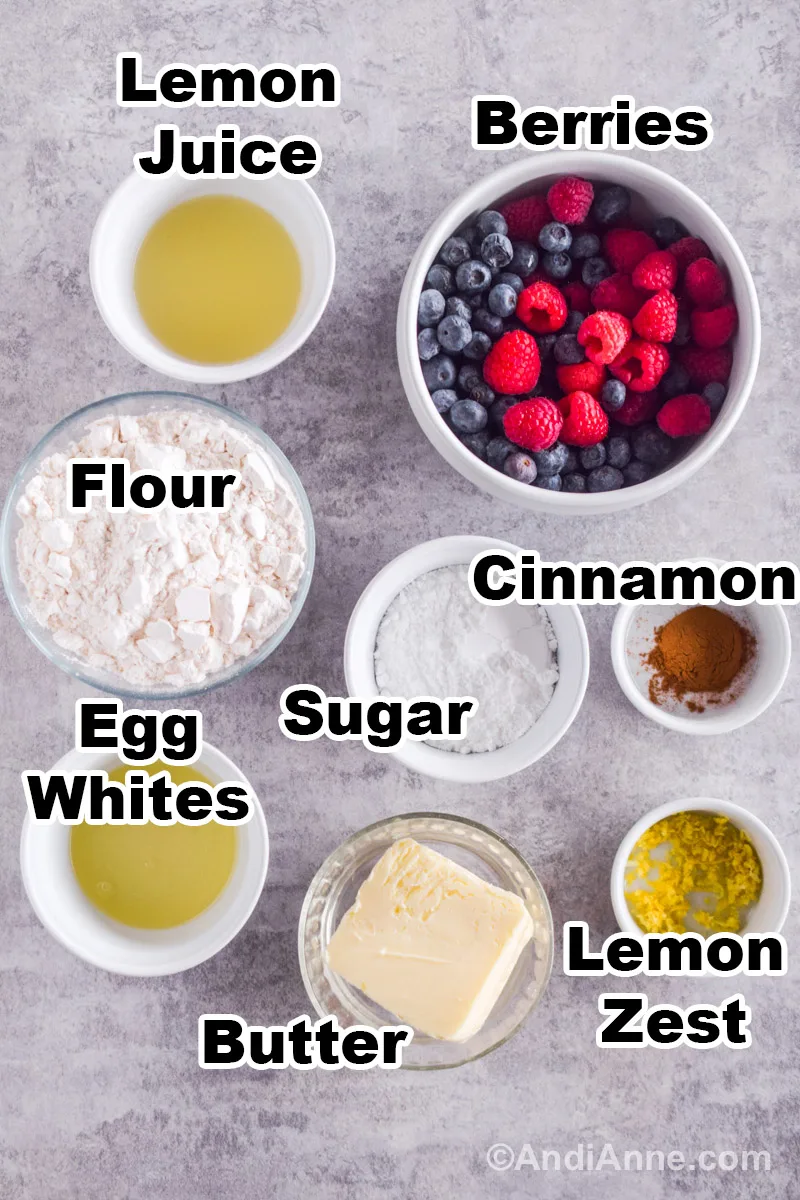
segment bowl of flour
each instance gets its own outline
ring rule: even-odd
[[[12,484],[2,516],[2,578],[12,609],[32,641],[52,662],[79,680],[104,691],[135,698],[181,698],[225,684],[259,665],[275,650],[297,619],[309,589],[314,559],[314,521],[302,484],[285,456],[258,426],[216,403],[179,393],[158,392],[119,395],[85,407],[65,418],[31,451]],[[131,472],[148,472],[161,477],[207,471],[234,471],[239,478],[224,509],[179,508],[169,504],[154,510],[109,511],[104,495],[94,492],[85,511],[67,508],[67,470],[71,459],[127,460]]]
[[[425,775],[457,782],[484,782],[503,778],[526,768],[549,752],[569,729],[583,701],[589,674],[589,645],[583,620],[577,605],[484,605],[471,594],[468,584],[468,566],[477,554],[494,548],[517,554],[519,548],[499,540],[476,536],[454,536],[423,543],[396,557],[369,583],[353,610],[345,641],[345,674],[349,695],[364,699],[382,696],[402,699],[472,697],[479,702],[475,714],[466,720],[466,737],[452,740],[406,740],[393,754],[404,765]]]

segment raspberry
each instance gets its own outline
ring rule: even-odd
[[[539,334],[556,332],[565,324],[568,314],[567,304],[562,294],[554,284],[542,281],[526,287],[518,297],[516,315],[528,328]]]
[[[668,400],[660,410],[657,416],[657,424],[664,433],[673,438],[703,434],[711,425],[711,408],[702,396],[692,393],[679,395]]]
[[[702,257],[694,261],[687,266],[684,279],[684,285],[687,296],[696,305],[711,308],[721,305],[727,295],[727,285],[725,277],[715,262],[709,258]]]
[[[692,335],[697,346],[703,349],[717,349],[729,341],[736,329],[738,318],[736,306],[731,302],[720,307],[711,309],[696,309],[692,312],[690,320]]]
[[[610,363],[618,357],[631,337],[631,323],[619,313],[602,310],[587,317],[582,323],[578,331],[577,338],[579,344],[584,347],[586,354],[590,361],[599,365]]]
[[[694,237],[685,237],[669,246],[669,250],[677,262],[679,272],[685,271],[689,264],[702,257],[710,257],[710,251],[708,247],[701,239]]]
[[[500,210],[508,225],[508,237],[513,240],[522,240],[536,242],[541,228],[552,219],[545,196],[533,195],[509,202]]]
[[[608,433],[609,423],[608,417],[596,399],[586,391],[575,391],[562,398],[558,403],[564,422],[561,431],[561,439],[565,444],[583,447],[593,446],[603,440]]]
[[[494,391],[503,395],[517,395],[531,391],[538,381],[540,370],[540,361],[537,344],[532,335],[520,330],[515,330],[504,334],[495,344],[489,352],[483,364],[484,379]]]
[[[554,402],[544,397],[536,397],[512,405],[506,412],[503,418],[503,428],[508,439],[521,447],[530,451],[542,451],[550,448],[558,439],[563,423],[563,416]]]
[[[644,231],[624,228],[611,229],[605,236],[603,243],[606,256],[616,272],[631,274],[640,261],[647,255],[657,250],[657,243]]]
[[[647,392],[654,389],[668,368],[670,360],[667,350],[660,344],[641,340],[634,338],[629,342],[622,352],[610,365],[610,372],[634,392]]]
[[[635,289],[628,274],[617,272],[596,285],[591,294],[591,303],[597,309],[605,309],[619,312],[630,319],[634,317],[639,310],[644,300],[644,294]]]
[[[643,339],[662,343],[671,341],[675,334],[677,326],[678,303],[674,295],[663,288],[644,303],[633,320],[633,329]]]
[[[592,300],[589,288],[581,282],[576,281],[563,285],[561,290],[569,308],[587,315],[592,306]],[[613,307],[613,305],[605,305],[602,307]]]
[[[606,372],[604,366],[588,361],[575,364],[561,365],[556,368],[556,376],[559,387],[565,394],[575,391],[582,391],[587,392],[598,399],[606,376]]]
[[[585,220],[589,213],[594,196],[594,190],[591,183],[577,177],[565,176],[554,183],[547,192],[547,201],[551,212],[555,220],[571,225],[579,224]]]
[[[655,292],[663,289],[672,290],[677,282],[678,271],[676,259],[669,250],[658,250],[645,256],[638,264],[632,274],[632,281],[635,287],[646,291]]]
[[[689,373],[691,382],[701,389],[710,383],[726,383],[730,375],[732,367],[732,353],[730,347],[726,346],[709,350],[694,346],[687,346],[680,351],[679,360]]]
[[[623,406],[614,413],[614,420],[625,426],[637,426],[654,418],[658,412],[662,401],[657,391],[637,392],[628,391]]]

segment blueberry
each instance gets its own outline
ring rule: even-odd
[[[520,451],[514,451],[505,458],[503,465],[503,472],[511,478],[523,483],[532,484],[536,478],[537,468],[532,458],[527,454]]]
[[[440,354],[422,365],[422,371],[425,382],[430,392],[440,389],[450,389],[456,381],[456,369],[453,360],[445,354]]]
[[[505,236],[508,232],[508,227],[505,219],[502,214],[494,210],[486,210],[477,217],[475,223],[475,229],[483,238],[492,233],[496,233]]]
[[[488,415],[486,409],[476,401],[469,399],[455,401],[449,411],[449,415],[452,426],[458,433],[469,434],[478,432],[484,429],[488,420]]]
[[[718,412],[722,406],[727,394],[727,389],[724,384],[717,382],[711,382],[703,388],[702,394],[708,403],[712,413]]]
[[[606,444],[606,460],[609,465],[621,470],[626,467],[630,461],[631,457],[631,448],[627,437],[620,435],[615,435],[608,438]]]
[[[556,474],[555,475],[547,476],[543,478],[536,478],[534,486],[547,490],[556,491],[560,492],[562,489],[562,479],[560,475]]]
[[[576,310],[574,310],[569,313],[566,321],[562,329],[562,333],[567,334],[577,334],[578,331],[585,318],[584,314]]]
[[[557,338],[557,334],[543,334],[541,335],[536,335],[535,339],[537,343],[540,355],[540,359],[543,361],[551,355],[554,349]]]
[[[458,400],[458,396],[455,390],[449,389],[439,389],[431,393],[431,398],[438,412],[443,415],[448,412],[454,403]]]
[[[650,478],[651,474],[651,468],[644,463],[639,461],[631,461],[628,466],[623,469],[623,477],[626,486],[633,486],[644,482]]]
[[[469,322],[462,317],[456,316],[445,316],[437,327],[437,335],[439,343],[443,349],[450,353],[458,353],[468,345],[472,338],[472,330]]]
[[[480,384],[483,380],[482,374],[479,368],[470,364],[464,364],[458,372],[458,384],[461,389],[467,396],[471,396],[474,388]]]
[[[574,237],[570,251],[572,258],[580,260],[592,258],[599,255],[601,244],[599,237],[597,235],[589,233],[583,233]]]
[[[577,473],[579,470],[578,450],[574,447],[568,445],[566,460],[562,469],[562,475]]]
[[[501,316],[499,316],[483,308],[475,310],[472,323],[475,330],[486,334],[493,340],[497,340],[503,333],[505,329],[504,322]]]
[[[488,444],[486,450],[486,461],[493,467],[498,470],[502,470],[506,459],[510,454],[516,452],[516,448],[508,439],[503,436],[496,436],[491,439]]]
[[[513,289],[518,296],[524,288],[523,280],[518,274],[511,272],[502,272],[495,277],[495,285],[505,284],[513,288]]]
[[[484,293],[484,289],[480,290],[482,291],[464,295],[463,299],[464,299],[470,308],[471,312],[473,312],[479,308],[485,306],[486,298]]]
[[[442,262],[450,268],[455,269],[462,263],[468,260],[471,256],[470,245],[466,238],[459,236],[454,236],[447,239],[440,250],[439,256]]]
[[[566,225],[556,221],[545,224],[542,228],[538,238],[539,246],[545,251],[552,254],[563,253],[570,249],[572,242],[572,233]]]
[[[600,397],[600,403],[602,408],[608,413],[612,413],[617,411],[624,405],[626,398],[626,387],[620,380],[613,378],[607,380],[603,385]]]
[[[536,269],[538,262],[538,250],[532,243],[521,241],[513,243],[513,255],[509,265],[510,271],[524,278],[529,275]]]
[[[672,398],[686,392],[690,379],[689,373],[683,365],[677,362],[672,362],[662,379],[660,386],[662,395],[666,398]]]
[[[581,274],[582,281],[589,289],[593,288],[603,280],[609,277],[613,272],[612,268],[604,258],[597,256],[587,258],[583,264]]]
[[[676,325],[676,331],[672,341],[672,345],[680,347],[685,345],[689,342],[691,334],[690,327],[690,319],[689,314],[685,309],[679,308]]]
[[[425,328],[437,325],[443,316],[445,309],[445,296],[437,289],[430,288],[422,291],[419,299],[418,312],[418,323]]]
[[[476,259],[471,259],[459,265],[456,271],[456,282],[459,291],[471,295],[482,291],[492,283],[492,274],[488,265]]]
[[[673,446],[672,440],[655,425],[647,424],[635,429],[632,436],[632,447],[634,456],[641,462],[651,466],[660,466],[666,464],[672,456]]]
[[[506,413],[514,404],[519,402],[519,398],[514,397],[500,396],[495,399],[489,410],[490,427],[502,434],[504,431],[504,417]]]
[[[485,430],[476,433],[460,435],[460,441],[474,454],[483,461],[486,461],[487,449],[489,441],[489,436]]]
[[[584,475],[580,473],[574,472],[562,476],[562,490],[569,493],[582,493],[586,492],[586,479]]]
[[[591,470],[586,478],[586,487],[588,492],[592,493],[616,490],[622,487],[625,481],[622,472],[616,468],[608,465],[604,465]]]
[[[492,343],[489,335],[480,331],[474,332],[471,339],[463,351],[464,356],[469,359],[475,361],[483,361],[491,348]]]
[[[516,309],[517,299],[517,291],[507,283],[499,283],[494,285],[488,295],[488,307],[491,312],[500,318],[506,318],[512,315]]]
[[[462,230],[461,235],[468,243],[473,256],[478,254],[483,239],[486,235],[481,233],[474,225]]]
[[[438,290],[444,297],[448,297],[454,293],[455,289],[453,272],[447,267],[439,263],[435,263],[429,270],[426,277],[426,283],[428,287]]]
[[[510,264],[513,256],[513,249],[511,241],[501,233],[490,233],[483,240],[480,253],[481,259],[495,272],[499,271]]]
[[[592,471],[605,465],[607,456],[606,447],[602,441],[594,445],[584,448],[579,451],[579,461],[582,469],[586,471]]]
[[[584,361],[585,355],[583,347],[579,344],[575,335],[570,333],[564,333],[557,337],[554,348],[555,361],[562,365],[570,365],[579,363]]]
[[[418,352],[420,360],[424,362],[428,361],[435,357],[439,352],[440,348],[436,330],[430,326],[419,331],[418,338]]]
[[[560,252],[558,253],[545,253],[542,259],[542,267],[545,273],[552,279],[560,280],[565,278],[570,274],[572,267],[572,261],[569,255],[565,253]]]
[[[548,449],[530,453],[536,465],[538,477],[547,477],[561,473],[568,458],[568,449],[565,444],[557,441]]]
[[[447,315],[459,316],[470,322],[472,317],[472,310],[467,302],[458,296],[451,296],[446,301],[445,311]]]
[[[653,236],[659,247],[666,248],[686,235],[686,230],[677,220],[668,216],[661,216],[656,219],[653,225]]]
[[[625,188],[619,185],[611,185],[602,189],[596,194],[592,208],[592,214],[597,222],[602,225],[607,225],[627,215],[631,200],[630,192]]]

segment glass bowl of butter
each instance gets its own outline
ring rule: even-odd
[[[303,904],[299,928],[299,961],[308,996],[320,1017],[335,1016],[342,1027],[411,1025],[415,1036],[402,1052],[403,1067],[430,1070],[463,1065],[496,1049],[516,1033],[539,1002],[550,977],[553,954],[553,923],[547,898],[534,872],[513,848],[489,828],[471,821],[437,813],[411,813],[380,821],[353,835],[328,857],[312,881]]]

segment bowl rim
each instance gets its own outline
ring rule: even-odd
[[[719,813],[727,817],[747,833],[753,828],[770,845],[779,864],[783,896],[780,907],[780,919],[772,933],[779,934],[786,920],[791,900],[791,874],[787,858],[776,836],[762,820],[749,810],[732,802],[709,797],[698,796],[666,802],[647,812],[632,825],[621,841],[613,861],[610,878],[611,902],[619,928],[622,932],[642,936],[643,932],[631,915],[625,898],[624,881],[625,866],[637,841],[650,827],[666,817],[684,811],[706,811]]]
[[[760,308],[753,278],[741,249],[725,223],[703,199],[681,181],[661,169],[623,154],[581,150],[550,150],[515,161],[479,179],[441,211],[422,238],[407,269],[399,299],[396,326],[396,346],[400,373],[408,402],[425,435],[442,457],[477,488],[524,509],[576,516],[601,515],[627,510],[668,493],[699,471],[727,439],[740,418],[753,388],[760,356],[761,336]],[[682,459],[644,483],[614,491],[587,496],[540,489],[506,477],[473,455],[455,436],[432,405],[416,350],[416,305],[424,277],[442,242],[473,212],[505,194],[552,173],[590,175],[595,164],[632,176],[676,193],[702,212],[713,226],[725,247],[725,263],[735,263],[747,301],[746,311],[740,311],[740,326],[747,318],[753,350],[737,393],[727,397],[720,417]]]
[[[616,679],[625,696],[638,711],[652,721],[672,731],[698,736],[722,735],[740,729],[760,717],[773,703],[782,689],[788,675],[792,654],[790,627],[783,607],[779,605],[760,605],[768,620],[773,620],[776,634],[781,643],[782,665],[766,695],[759,703],[736,705],[706,714],[701,721],[693,716],[670,712],[652,702],[635,686],[627,661],[627,640],[630,627],[638,609],[644,606],[637,604],[620,605],[612,626],[610,645],[611,660]],[[663,605],[666,621],[677,612],[691,606],[670,603]],[[721,560],[710,558],[699,561],[720,564]]]
[[[334,284],[336,265],[335,239],[328,215],[316,192],[305,179],[272,179],[190,179],[180,175],[161,178],[148,178],[133,170],[117,186],[103,204],[92,231],[89,250],[89,277],[95,304],[106,327],[118,343],[139,362],[168,377],[195,384],[225,384],[237,382],[263,374],[279,365],[299,349],[315,330],[327,306]],[[291,325],[273,344],[257,354],[232,363],[201,364],[175,354],[154,338],[152,346],[146,339],[130,338],[121,328],[108,301],[107,289],[100,284],[100,263],[108,230],[117,219],[119,207],[134,204],[138,195],[159,188],[176,191],[175,204],[181,202],[177,193],[186,191],[184,199],[209,194],[235,194],[236,186],[244,183],[256,190],[271,184],[297,186],[302,197],[298,203],[307,205],[319,229],[326,253],[326,274],[318,295],[302,322],[291,332]]]
[[[542,985],[536,997],[514,1026],[502,1038],[478,1053],[452,1062],[428,1064],[401,1063],[402,1069],[414,1071],[431,1071],[446,1070],[478,1061],[505,1044],[518,1033],[539,1006],[551,979],[555,955],[555,930],[550,902],[539,877],[519,850],[493,829],[482,823],[463,816],[449,813],[422,810],[395,814],[371,823],[348,836],[329,853],[313,876],[305,893],[298,923],[298,955],[301,974],[307,995],[319,1016],[327,1016],[317,1002],[316,994],[311,984],[304,953],[304,936],[310,906],[319,882],[325,877],[328,864],[347,848],[357,844],[363,837],[402,821],[423,820],[445,821],[481,832],[497,842],[520,863],[534,883],[541,904],[548,933],[548,953]]]
[[[36,837],[51,835],[54,826],[67,832],[66,845],[69,846],[70,827],[57,822],[42,825],[33,822],[27,808],[20,835],[19,858],[21,878],[26,897],[39,922],[53,939],[75,956],[90,965],[116,975],[131,977],[152,978],[177,974],[193,968],[214,957],[236,937],[252,915],[264,890],[269,866],[270,849],[268,827],[262,804],[244,773],[225,754],[204,740],[201,754],[196,761],[199,770],[204,759],[212,761],[216,772],[226,780],[243,782],[251,786],[254,802],[252,819],[236,827],[238,838],[250,837],[260,847],[263,857],[251,899],[241,919],[233,923],[230,930],[218,933],[214,938],[209,938],[209,948],[195,953],[176,952],[174,963],[168,968],[153,965],[137,964],[124,970],[108,965],[101,954],[94,953],[90,947],[81,943],[52,921],[50,910],[41,905],[33,879],[30,857]],[[90,758],[113,759],[113,752],[98,752],[90,756],[73,749],[60,758],[50,771],[76,770],[78,766],[86,770]],[[210,908],[217,903],[230,885],[230,879]],[[193,922],[189,921],[173,929],[189,928]]]
[[[408,769],[446,782],[474,784],[498,781],[526,770],[550,752],[571,728],[583,704],[589,680],[591,659],[589,640],[580,606],[574,603],[541,606],[551,619],[555,610],[570,623],[580,661],[580,669],[574,681],[575,695],[561,726],[543,743],[530,754],[523,755],[518,766],[498,767],[498,757],[530,737],[538,722],[515,741],[491,751],[462,755],[408,740],[396,750],[389,752],[390,757]],[[388,576],[405,565],[435,553],[440,559],[438,567],[450,565],[449,551],[465,555],[462,561],[468,564],[480,550],[501,549],[517,555],[522,548],[502,539],[488,536],[464,534],[436,538],[411,546],[386,563],[366,584],[353,607],[346,631],[344,645],[344,673],[349,695],[365,695],[364,688],[352,691],[356,676],[374,654],[374,645],[370,652],[362,630],[375,604],[374,596]],[[368,671],[375,688],[366,693],[371,699],[381,695],[375,680],[373,667]],[[420,568],[409,582],[437,568],[437,563]]]
[[[100,691],[129,699],[178,700],[206,693],[233,682],[258,667],[277,649],[298,619],[307,599],[315,565],[316,543],[313,513],[302,482],[287,456],[265,431],[244,415],[217,402],[188,393],[160,389],[120,393],[90,403],[65,415],[44,434],[20,464],[10,484],[0,518],[0,578],[11,609],[27,637],[48,661],[73,678]],[[303,574],[291,602],[291,610],[284,623],[249,658],[233,664],[222,678],[183,688],[166,691],[136,689],[120,677],[119,681],[100,681],[87,670],[75,665],[66,653],[56,654],[39,631],[41,627],[30,622],[18,599],[25,587],[16,580],[15,538],[12,534],[12,525],[16,516],[15,507],[27,470],[42,460],[52,439],[84,417],[86,425],[101,411],[118,403],[133,400],[147,402],[148,398],[187,403],[207,409],[216,419],[239,425],[271,455],[292,489],[303,517],[306,537],[306,562]]]

